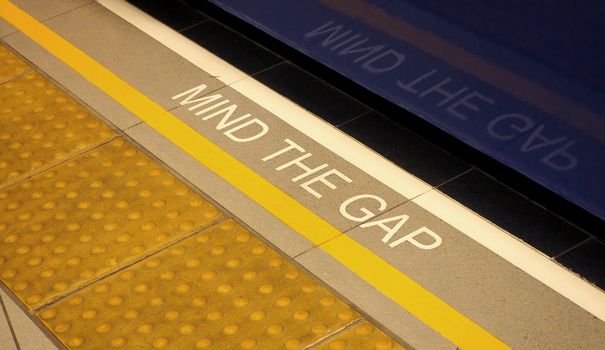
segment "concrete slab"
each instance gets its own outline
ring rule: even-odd
[[[292,258],[312,248],[313,244],[270,214],[265,210],[214,173],[203,166],[198,162],[146,124],[140,124],[126,131],[129,136],[183,178],[218,203],[246,226],[257,232],[271,244]]]
[[[111,12],[99,4],[93,3],[52,19],[46,22],[49,27],[97,61],[166,109],[176,106],[175,102],[170,98],[175,93],[189,87],[203,79],[211,87],[215,89],[220,87],[224,84],[203,71]]]
[[[357,222],[349,220],[338,211],[344,201],[359,194],[372,193],[384,199],[388,208],[393,207],[407,200],[402,196],[347,162],[304,134],[293,128],[281,119],[230,87],[225,88],[206,94],[204,90],[195,95],[193,91],[178,98],[184,105],[171,111],[177,116],[236,158],[340,230],[345,231],[357,225]],[[332,185],[312,180],[328,172],[333,172],[324,179]],[[223,119],[228,113],[232,113],[228,119]],[[290,163],[298,158],[299,164]],[[196,104],[191,102],[200,99]],[[192,99],[185,101],[188,96]]]
[[[24,312],[7,294],[1,287],[0,290],[0,295],[4,303],[16,336],[20,349],[53,350],[57,350],[59,349],[30,317],[32,317]]]
[[[118,128],[122,130],[132,126],[141,121],[122,106],[84,78],[78,74],[54,56],[49,53],[20,32],[4,38],[5,42],[35,66],[53,79],[66,90],[76,97],[82,102],[94,110],[108,122]]]
[[[407,242],[392,248],[382,241],[386,233],[379,225],[364,225],[346,233],[463,314],[515,349],[598,349],[605,341],[605,323],[487,249],[413,202],[408,202],[372,220],[376,221],[391,218],[409,216],[401,228],[388,241],[389,245],[400,238],[426,226],[442,238],[442,245],[430,250],[425,250]],[[419,235],[417,239],[425,244],[432,244],[432,237]],[[392,228],[399,220],[388,222],[383,220],[382,224]]]

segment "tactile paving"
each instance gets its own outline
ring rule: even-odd
[[[33,70],[0,85],[0,186],[23,177],[32,171],[57,162],[116,136],[114,132],[70,97]]]
[[[25,72],[31,68],[7,48],[4,45],[0,43],[0,83],[4,82]]]
[[[156,163],[123,139],[117,139],[26,180],[0,191],[0,279],[29,307],[35,306],[134,260],[219,218],[221,213]]]
[[[387,335],[366,321],[348,330],[341,333],[314,349],[319,350],[357,350],[361,349],[366,350],[405,350],[405,348],[395,342]]]
[[[105,349],[169,348],[176,349],[303,349],[358,319],[358,314],[324,288],[233,221],[228,220],[214,226],[94,284],[40,311],[37,315],[68,348]]]

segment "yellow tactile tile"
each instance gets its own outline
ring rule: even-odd
[[[366,321],[365,321],[353,328],[339,334],[325,343],[313,349],[316,350],[399,350],[404,350],[406,349],[394,341],[384,333]]]
[[[0,83],[19,75],[29,70],[31,67],[24,62],[9,50],[2,44],[0,44]]]
[[[219,218],[221,213],[156,163],[124,140],[117,139],[22,182],[0,191],[0,279],[29,307],[35,306],[122,265]]]
[[[114,132],[75,101],[40,75],[31,71],[0,85],[0,186],[25,175],[32,171],[53,163],[115,136]]]
[[[357,319],[358,315],[328,291],[230,219],[191,237],[116,274],[102,280],[40,311],[37,315],[58,338],[70,349],[163,349],[303,349]]]

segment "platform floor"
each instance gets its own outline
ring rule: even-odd
[[[577,275],[554,260],[571,249],[595,239],[549,222],[559,234],[540,248],[446,195],[449,181],[478,173],[410,135],[408,146],[428,159],[440,159],[442,173],[427,170],[417,163],[409,168],[391,162],[334,126],[345,126],[364,134],[353,122],[385,121],[363,104],[345,103],[346,95],[324,88],[325,101],[313,108],[300,103],[290,94],[297,89],[295,82],[280,88],[279,75],[297,76],[300,70],[263,48],[227,35],[222,38],[246,55],[221,54],[216,34],[226,30],[202,14],[186,8],[188,21],[171,25],[198,29],[187,37],[210,38],[201,46],[167,26],[124,1],[48,0],[0,0],[0,297],[0,349],[458,349],[601,349],[605,341],[605,293],[588,274]]]

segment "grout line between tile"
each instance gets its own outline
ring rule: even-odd
[[[361,114],[354,117],[339,124],[333,126],[336,127],[338,129],[340,129],[345,126],[352,122],[365,116],[373,112],[379,113],[372,109],[371,110],[363,112]],[[340,131],[344,132],[343,130]],[[360,142],[362,141],[357,140]]]
[[[23,72],[9,78],[5,80],[0,80],[0,85],[2,85],[20,77],[25,74],[29,73],[34,70],[33,69],[29,64],[29,66],[30,68]],[[6,48],[10,48],[10,46],[3,44]],[[12,50],[11,51],[12,53]]]
[[[54,19],[63,15],[67,14],[71,12],[92,4],[97,2],[94,0],[89,0],[88,2],[77,6],[66,11],[47,18],[41,19],[39,20],[43,23],[52,19]],[[1,36],[0,35],[0,39],[3,43],[4,42],[4,38],[20,33],[20,31],[19,30],[15,28],[15,30],[7,33]],[[2,20],[1,17],[0,20]]]
[[[552,257],[552,259],[556,260],[560,258],[562,256],[572,251],[589,242],[590,241],[594,240],[594,238],[593,237],[589,237],[587,238],[558,254]]]
[[[210,19],[206,18],[201,21],[178,30],[171,27],[171,29],[172,29],[180,33],[182,33],[187,30],[195,27],[209,21],[209,20]]]
[[[321,345],[325,343],[336,336],[344,332],[348,331],[348,330],[357,326],[366,320],[360,316],[360,317],[352,321],[348,324],[321,338],[310,344],[306,346],[303,350],[309,350]]]
[[[35,313],[65,298],[82,290],[99,281],[116,274],[131,266],[163,251],[211,227],[229,219],[226,215],[221,215],[216,219],[184,234],[173,241],[165,243],[146,253],[114,269],[93,278],[79,285],[43,302],[38,304],[31,308],[31,312]]]
[[[116,134],[110,138],[109,138],[88,146],[88,147],[77,151],[72,154],[65,157],[55,162],[46,165],[37,169],[35,169],[27,173],[23,176],[8,181],[0,185],[0,191],[7,189],[23,182],[31,178],[63,164],[81,156],[89,152],[115,140],[121,136]]]
[[[339,234],[333,237],[311,247],[293,257],[293,259],[296,259],[302,255],[307,253],[316,248],[318,248],[325,244],[334,240],[335,239],[352,231],[364,224],[374,219],[377,216],[375,216],[361,222],[357,222],[356,225],[346,230],[344,230]],[[405,204],[412,201],[413,199],[418,197],[434,189],[430,189],[411,198],[405,198],[405,200],[399,203],[394,205],[389,209],[378,214],[381,215],[388,213]]]
[[[258,42],[249,38],[237,30],[212,17],[208,15],[206,15],[208,19],[208,21],[212,22],[230,32],[242,37],[254,45],[276,56],[285,61],[282,56],[279,55],[272,50]],[[196,44],[200,45],[201,46],[202,45],[196,42]]]
[[[143,121],[140,121],[132,125],[120,130],[120,132],[126,134],[126,130],[127,131],[131,129],[144,123]],[[123,137],[125,136],[123,135],[119,135]],[[174,107],[173,109],[177,108],[178,107]]]
[[[40,21],[45,22],[47,22],[48,21],[64,15],[72,12],[87,6],[89,6],[97,2],[94,0],[89,0],[88,2],[81,5],[75,7],[66,11],[44,19]]]
[[[21,350],[21,348],[15,333],[12,323],[2,296],[0,294],[0,305],[2,309],[3,313],[8,325],[9,329],[17,350]]]
[[[7,24],[13,28],[14,28],[14,31],[10,31],[4,34],[0,35],[0,40],[3,44],[4,42],[4,38],[5,38],[15,33],[16,33],[20,32],[15,28],[11,26],[8,22],[4,21],[4,19],[0,18],[0,25],[1,23],[5,23]]]
[[[369,111],[373,110],[369,105],[362,101],[354,97],[340,88],[330,83],[324,79],[315,74],[308,70],[293,62],[288,60],[287,62],[306,73],[323,84],[327,86],[345,96],[356,102],[365,108]],[[335,71],[339,76],[343,76],[339,72]],[[319,42],[320,39],[318,39],[313,42],[315,43]]]
[[[445,180],[439,184],[432,187],[433,190],[438,189],[443,186],[467,174],[474,170],[475,170],[475,168],[471,166],[469,168],[462,172],[454,176],[449,179]]]
[[[259,71],[248,75],[246,78],[252,77],[253,78],[258,75],[259,75],[276,67],[287,63],[288,62],[282,59],[281,61],[274,64],[268,67],[264,68]],[[228,85],[233,85],[235,82],[230,84]]]

